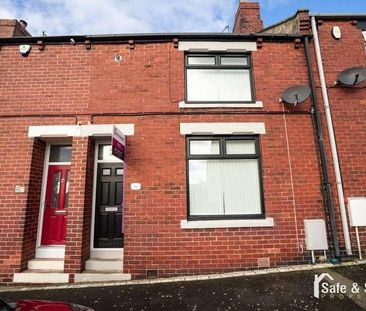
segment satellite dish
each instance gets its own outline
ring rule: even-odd
[[[303,102],[308,99],[311,93],[311,90],[309,86],[305,85],[295,85],[288,88],[283,92],[281,97],[282,101],[283,101],[289,104],[293,104],[295,106],[298,104]]]
[[[366,68],[364,67],[353,67],[345,70],[341,72],[338,76],[338,80],[342,85],[349,86],[354,86],[360,84],[366,80]]]

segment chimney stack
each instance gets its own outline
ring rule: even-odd
[[[0,38],[11,37],[31,36],[29,32],[26,30],[27,24],[24,20],[22,20],[18,21],[14,19],[0,19]]]
[[[263,29],[263,23],[260,17],[260,6],[258,2],[250,2],[247,0],[240,0],[239,6],[236,14],[234,23],[233,32],[236,33],[254,33],[258,32]]]

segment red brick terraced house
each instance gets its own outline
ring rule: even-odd
[[[263,30],[258,3],[241,1],[236,15],[233,33],[186,33],[32,37],[25,29],[27,23],[8,20],[0,22],[0,175],[0,281],[4,283],[57,283],[126,280],[132,278],[161,277],[234,271],[311,262],[311,248],[316,261],[322,259],[323,253],[337,261],[357,255],[355,229],[347,219],[347,199],[365,197],[366,169],[365,89],[361,85],[347,86],[334,83],[345,68],[358,67],[361,73],[366,61],[364,38],[366,16],[311,15],[303,10],[286,20]],[[288,103],[279,100],[285,90],[294,85],[311,91],[302,102]],[[112,154],[112,132],[116,130],[124,135],[126,146],[123,161]],[[329,245],[323,248],[309,247],[314,232]],[[305,231],[306,224],[316,220],[325,231]],[[365,247],[366,231],[360,226],[360,246]],[[324,63],[319,69],[319,55]]]

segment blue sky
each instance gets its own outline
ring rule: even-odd
[[[91,34],[153,32],[172,32],[211,31],[220,32],[228,25],[232,27],[234,17],[239,0],[0,0],[0,18],[10,18],[23,19],[28,22],[28,30],[34,35],[41,35],[43,30],[49,35],[76,34]],[[366,0],[260,0],[262,18],[265,26],[275,23],[295,13],[298,8],[308,8],[313,13],[355,13],[366,12]]]
[[[298,9],[302,8],[309,9],[311,13],[366,13],[366,0],[263,0],[259,1],[261,5],[261,11],[262,19],[265,25],[268,26],[286,18],[287,17],[293,15]]]

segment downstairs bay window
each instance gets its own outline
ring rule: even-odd
[[[264,218],[263,198],[260,154],[258,136],[216,136],[206,137],[195,136],[187,138],[188,205],[188,220],[221,219],[231,219]]]

